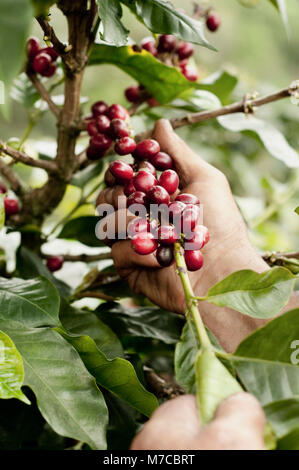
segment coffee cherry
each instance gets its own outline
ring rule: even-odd
[[[149,221],[148,220],[141,217],[136,218],[130,221],[127,228],[127,232],[129,237],[132,238],[138,233],[150,232],[150,230],[151,226]]]
[[[125,121],[120,119],[113,119],[110,124],[110,134],[112,138],[117,139],[121,139],[121,138],[130,136],[130,131]]]
[[[90,120],[87,124],[87,131],[90,136],[94,136],[98,134],[99,131],[95,120]]]
[[[194,195],[193,194],[185,193],[180,193],[175,199],[175,201],[179,201],[184,203],[185,204],[190,204],[199,205],[200,203],[199,199]]]
[[[179,183],[179,178],[176,172],[175,171],[170,169],[163,172],[160,176],[159,181],[159,185],[164,187],[169,194],[171,195],[175,193],[178,189]]]
[[[31,37],[27,42],[27,54],[30,60],[33,60],[35,56],[36,56],[40,49],[40,44],[38,39],[34,37]]]
[[[17,214],[19,211],[19,205],[17,200],[15,199],[7,198],[7,196],[4,200],[4,208],[6,216],[9,216]]]
[[[54,272],[59,270],[62,268],[64,261],[64,260],[63,256],[52,256],[47,259],[47,269],[48,267],[49,271]]]
[[[160,151],[160,147],[159,143],[155,140],[151,139],[147,139],[138,143],[136,149],[134,153],[134,157],[138,159],[150,159],[156,154]]]
[[[158,51],[161,52],[171,52],[175,49],[176,45],[176,40],[175,36],[171,35],[162,35],[159,37],[158,46]]]
[[[125,186],[124,189],[124,193],[126,197],[128,197],[135,192],[136,192],[136,189],[133,183],[133,180],[129,181]]]
[[[108,116],[111,120],[116,119],[127,120],[129,116],[128,113],[128,111],[122,106],[118,104],[112,104],[108,109],[107,114]]]
[[[181,44],[180,44],[176,51],[180,60],[184,60],[187,59],[193,55],[194,51],[194,47],[191,43],[187,43],[185,42]]]
[[[162,171],[170,169],[173,167],[173,161],[172,159],[167,153],[163,152],[158,152],[149,159],[151,163],[157,170]]]
[[[55,74],[56,70],[56,66],[55,62],[52,61],[49,66],[47,70],[41,74],[42,76],[47,77],[51,77]]]
[[[185,249],[184,255],[187,268],[190,271],[196,271],[200,269],[203,265],[203,261],[204,262],[202,253],[199,250],[197,251],[190,250],[186,251]]]
[[[147,194],[147,198],[150,204],[164,204],[168,205],[170,201],[170,197],[167,191],[161,186],[157,185],[152,188],[151,188]]]
[[[122,184],[126,183],[132,179],[133,175],[133,170],[131,166],[124,162],[119,160],[116,160],[110,164],[109,169],[111,173],[116,179],[118,183]]]
[[[199,225],[195,227],[194,232],[198,232],[202,234],[203,236],[203,246],[204,246],[208,243],[210,239],[210,235],[209,231],[207,227],[202,225]]]
[[[7,188],[1,180],[0,182],[0,194],[4,194],[7,193]]]
[[[122,156],[127,155],[134,152],[136,148],[136,144],[135,140],[130,137],[123,137],[116,142],[114,149],[117,154]]]
[[[154,56],[157,56],[158,52],[155,39],[151,37],[146,37],[148,38],[144,38],[141,43],[141,47],[145,50],[146,50],[151,54]]]
[[[166,245],[171,245],[178,241],[179,237],[173,225],[161,225],[158,230],[158,238],[161,244]]]
[[[32,65],[35,72],[41,74],[41,75],[48,71],[48,67],[49,69],[51,62],[52,64],[52,59],[50,55],[46,53],[40,52],[34,57],[33,63]]]
[[[140,99],[141,94],[141,90],[139,86],[131,86],[125,90],[125,95],[128,101],[132,103],[135,103],[139,101]]]
[[[145,206],[147,201],[145,193],[138,191],[137,191],[133,193],[127,198],[127,206],[128,208],[134,204],[137,204]]]
[[[183,202],[179,201],[175,201],[171,203],[168,208],[169,210],[169,216],[171,221],[177,220],[177,221],[181,220],[181,215],[187,206]]]
[[[141,191],[145,193],[147,193],[151,188],[157,184],[157,180],[156,179],[152,174],[145,170],[141,170],[134,176],[133,181],[133,183],[137,191]]]
[[[88,159],[93,161],[101,159],[105,154],[105,150],[101,151],[94,147],[90,146],[87,149],[86,154]]]
[[[114,176],[112,174],[108,168],[105,173],[104,178],[105,183],[108,187],[112,187],[116,184],[116,180]]]
[[[53,47],[46,47],[42,49],[41,48],[41,52],[45,52],[45,53],[49,54],[53,61],[56,61],[58,59],[59,55]]]
[[[158,245],[157,241],[155,239],[153,234],[148,232],[137,233],[131,240],[131,245],[134,250],[137,254],[144,255],[148,255],[152,253],[157,249]]]
[[[146,101],[149,107],[156,107],[160,105],[160,103],[153,97],[151,97],[146,100],[148,101]]]
[[[96,117],[96,124],[97,128],[100,133],[107,134],[110,129],[110,121],[108,117],[104,115],[100,115]]]
[[[104,134],[98,133],[90,139],[90,146],[100,152],[104,152],[104,151],[108,150],[112,143],[112,139],[108,136]]]
[[[94,103],[91,109],[92,109],[92,112],[95,117],[106,113],[108,110],[108,105],[103,101],[99,101],[95,103]]]
[[[168,267],[173,264],[174,260],[173,248],[170,246],[166,246],[160,245],[157,249],[156,256],[158,263],[163,267]]]
[[[219,27],[221,23],[220,16],[216,13],[211,13],[207,16],[206,21],[206,25],[208,29],[212,32],[215,32]]]
[[[189,204],[184,210],[182,214],[182,229],[184,233],[188,236],[190,232],[194,229],[197,224],[200,212],[199,206],[197,205]]]
[[[202,231],[196,229],[198,228],[196,226],[193,232],[192,231],[192,236],[188,237],[188,239],[186,239],[185,245],[185,249],[189,245],[187,244],[192,243],[192,250],[200,250],[204,245],[204,235]]]
[[[181,69],[182,73],[188,81],[194,82],[198,80],[198,74],[197,70],[193,67],[186,65],[188,66],[182,66]]]
[[[157,173],[155,167],[148,161],[145,160],[143,161],[138,162],[137,166],[138,170],[140,170],[142,169],[147,171],[152,174],[152,175],[156,177],[157,175]]]

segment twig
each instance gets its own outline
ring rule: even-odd
[[[27,165],[43,169],[49,173],[57,173],[57,168],[55,162],[41,160],[37,160],[29,156],[25,153],[21,151],[15,149],[7,145],[4,141],[0,140],[0,151],[1,151],[8,155],[14,160],[18,162],[21,162]]]
[[[46,37],[52,44],[54,48],[59,55],[61,55],[65,54],[66,45],[61,42],[57,37],[55,33],[53,28],[50,25],[49,21],[43,16],[40,16],[36,18],[36,19],[40,25]]]
[[[106,253],[104,253],[93,255],[82,254],[80,255],[61,255],[64,259],[64,261],[71,262],[83,262],[87,263],[111,259],[112,257],[110,252]],[[48,255],[42,254],[42,257],[46,259],[52,256]]]
[[[9,183],[11,188],[17,195],[21,195],[23,191],[21,182],[20,181],[16,175],[11,167],[5,163],[1,157],[0,158],[0,171],[1,173],[8,182]]]
[[[48,104],[49,108],[56,118],[58,118],[60,114],[60,110],[58,106],[53,102],[47,90],[42,83],[41,83],[36,74],[31,71],[28,68],[26,72],[28,77],[40,95],[43,100]]]
[[[184,389],[179,385],[175,382],[166,382],[163,378],[156,374],[154,370],[144,365],[144,372],[146,380],[150,390],[159,398],[164,398],[171,399],[186,393]]]
[[[94,298],[109,301],[114,301],[117,299],[116,298],[97,291],[83,291],[79,292],[74,295],[72,300],[78,300],[84,298]]]

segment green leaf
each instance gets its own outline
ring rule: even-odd
[[[281,16],[287,33],[289,33],[289,29],[288,18],[287,13],[285,0],[269,0],[277,9],[279,12]]]
[[[162,104],[169,102],[186,90],[196,88],[196,83],[188,81],[178,69],[166,65],[144,50],[137,52],[130,46],[117,48],[117,47],[95,44],[92,50],[89,61],[90,65],[95,65],[105,63],[109,63],[115,65],[134,78],[141,84]]]
[[[93,216],[83,216],[71,220],[64,226],[58,237],[64,239],[73,239],[78,241],[88,246],[95,246],[97,247],[106,245],[102,242],[96,237],[95,232],[96,226],[99,221],[99,217]]]
[[[299,215],[299,206],[295,209],[295,213]]]
[[[246,7],[253,8],[257,6],[260,2],[260,0],[238,0],[240,4],[241,4]]]
[[[27,404],[30,404],[30,402],[20,389],[23,383],[24,373],[22,357],[15,346],[12,340],[4,332],[0,331],[0,399],[5,399],[16,398]]]
[[[15,323],[9,321],[5,323],[0,320],[0,326],[10,335],[21,354],[24,362],[25,375],[24,384],[30,387],[36,395],[39,409],[45,419],[58,434],[85,442],[93,449],[106,449],[105,435],[108,419],[108,414],[104,399],[93,378],[86,369],[77,351],[56,332],[48,328],[17,328]]]
[[[197,83],[197,88],[208,91],[216,95],[224,105],[227,103],[232,92],[235,88],[238,82],[238,77],[226,71],[221,71],[221,70],[207,77],[198,84]]]
[[[167,344],[171,344],[176,343],[179,339],[184,320],[177,315],[173,313],[165,311],[157,307],[145,307],[129,308],[120,304],[112,302],[108,302],[100,305],[95,313],[120,336],[131,336],[152,338],[163,342]]]
[[[117,357],[123,357],[124,353],[120,341],[114,332],[93,313],[88,311],[78,310],[72,307],[65,302],[63,302],[63,307],[61,310],[60,315],[61,321],[65,329],[70,333],[76,335],[88,335],[94,340],[98,348],[110,359]]]
[[[258,135],[265,147],[271,155],[281,161],[287,166],[291,168],[299,168],[299,155],[288,143],[282,133],[274,127],[270,123],[257,118],[251,115],[248,116],[243,113],[236,113],[230,115],[218,117],[217,120],[224,128],[234,132],[250,131]]]
[[[122,46],[127,44],[129,31],[126,29],[121,21],[122,13],[122,8],[119,0],[97,0],[98,10],[101,21],[101,25],[103,28],[103,32],[100,33],[101,39],[113,45],[118,46]]]
[[[299,439],[294,443],[293,437],[294,435],[299,436],[299,396],[293,398],[274,402],[267,405],[264,408],[267,418],[271,425],[278,439],[278,449],[295,450],[299,450]]]
[[[10,87],[14,78],[18,74],[25,56],[25,44],[29,31],[31,20],[33,16],[33,11],[31,6],[29,0],[16,0],[12,2],[11,0],[2,0],[0,4],[0,81],[4,82],[5,90],[5,104],[0,104],[0,108],[8,117],[9,91]]]
[[[0,196],[0,229],[1,231],[4,226],[5,222],[5,217],[4,200],[5,196],[6,195],[2,194]]]
[[[238,347],[233,356],[230,357],[236,367],[239,376],[247,391],[255,395],[262,404],[266,405],[272,402],[284,399],[292,398],[299,395],[299,368],[298,363],[293,356],[297,356],[294,350],[294,345],[299,338],[299,308],[288,312],[271,321],[265,326],[259,329],[244,340]]]
[[[26,280],[15,278],[10,279],[0,278],[0,321],[13,321],[16,325],[18,324],[30,327],[55,326],[59,325],[59,320],[58,316],[59,312],[60,299],[56,289],[47,279],[41,278]]]
[[[11,90],[10,94],[11,98],[19,103],[27,109],[33,107],[36,102],[40,99],[40,95],[37,93],[36,89],[25,73],[21,73],[14,81]]]
[[[203,350],[198,353],[195,365],[196,373],[196,394],[201,424],[204,425],[212,420],[217,407],[224,399],[235,393],[242,391],[241,387],[233,376],[229,372],[224,365],[220,362],[212,351],[208,350]]]
[[[127,6],[148,29],[154,33],[172,34],[185,41],[190,42],[215,50],[215,48],[209,44],[204,35],[204,26],[203,22],[198,21],[186,15],[180,11],[175,9],[171,3],[165,0],[121,0],[122,3]]]
[[[70,184],[78,187],[82,188],[90,181],[94,178],[99,176],[103,170],[104,164],[103,160],[100,160],[99,162],[94,165],[89,166],[83,170],[79,172],[76,172],[74,176],[72,178]]]
[[[35,15],[38,16],[48,13],[49,9],[52,5],[56,3],[56,1],[50,0],[31,0],[33,5],[35,9]]]
[[[242,270],[233,273],[209,289],[206,297],[201,298],[219,306],[229,307],[246,315],[256,318],[271,318],[278,314],[287,303],[292,293],[295,281],[295,276],[287,269],[280,267],[276,267],[260,274],[250,270]]]
[[[138,380],[135,370],[131,363],[126,360],[121,358],[117,358],[110,360],[98,349],[94,341],[88,336],[74,336],[68,335],[61,330],[58,331],[76,348],[88,370],[96,379],[97,383],[128,403],[144,415],[150,416],[157,407],[158,403],[156,397],[145,389]]]

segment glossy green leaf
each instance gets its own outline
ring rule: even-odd
[[[68,335],[61,330],[58,331],[76,348],[88,370],[95,378],[97,383],[128,403],[144,415],[150,416],[157,407],[158,403],[156,397],[145,389],[138,380],[135,370],[131,363],[126,360],[121,358],[117,358],[110,360],[97,347],[94,341],[88,336],[76,336]]]
[[[91,216],[83,216],[71,220],[64,226],[58,237],[64,239],[71,239],[76,240],[88,246],[95,246],[97,247],[102,246],[106,246],[96,237],[95,232],[96,226],[99,220],[99,217]]]
[[[24,375],[23,361],[21,356],[10,337],[0,330],[0,399],[5,399],[16,398],[27,404],[30,404],[30,402],[20,389],[23,383]]]
[[[270,154],[274,157],[281,161],[287,166],[291,168],[299,168],[299,157],[298,152],[289,145],[283,134],[270,123],[251,115],[248,116],[243,113],[236,113],[230,115],[218,117],[217,120],[223,127],[233,132],[238,132],[249,131],[255,133],[260,139]]]
[[[276,267],[263,273],[259,274],[250,270],[242,270],[233,273],[209,289],[207,295],[204,299],[216,305],[228,307],[254,318],[271,318],[278,314],[287,303],[292,293],[295,281],[295,276],[287,269],[280,267]]]
[[[94,165],[89,166],[83,170],[80,171],[75,173],[72,178],[70,184],[78,187],[82,188],[90,181],[94,178],[98,177],[102,172],[103,170],[104,164],[103,160],[101,160]]]
[[[215,48],[209,44],[204,35],[204,26],[203,22],[193,19],[182,12],[175,9],[173,5],[167,0],[121,0],[121,2],[127,6],[148,29],[155,33],[172,34],[181,39],[190,42],[215,50]]]
[[[144,337],[156,339],[168,344],[176,343],[179,339],[184,320],[177,315],[173,313],[165,311],[157,307],[144,307],[130,308],[115,302],[107,302],[99,306],[95,313],[120,336],[129,336]]]
[[[257,397],[262,404],[266,405],[279,400],[291,398],[299,396],[299,371],[298,350],[299,328],[299,308],[288,312],[271,321],[265,326],[259,329],[244,340],[239,346],[231,358],[237,370],[239,376],[246,389]]]
[[[28,327],[57,326],[60,322],[58,317],[60,301],[58,293],[56,289],[47,279],[41,278],[26,280],[15,278],[10,279],[0,278],[0,321],[12,321]]]
[[[90,65],[95,65],[105,63],[109,63],[115,65],[131,76],[141,84],[162,104],[169,102],[186,90],[196,87],[196,83],[188,81],[179,70],[173,67],[169,67],[158,60],[146,51],[136,52],[131,46],[125,47],[117,47],[95,44],[92,50],[89,61]]]
[[[33,10],[29,0],[16,0],[12,2],[11,0],[1,0],[0,5],[0,81],[2,81],[5,87],[5,103],[0,105],[0,109],[7,114],[8,110],[8,104],[9,90],[13,80],[20,70],[23,61],[25,57],[25,45],[33,15]]]
[[[215,355],[211,350],[204,350],[198,353],[195,365],[196,373],[196,392],[198,408],[202,426],[211,421],[218,406],[224,399],[235,393],[242,391],[241,387],[237,381]]]
[[[278,449],[299,450],[299,441],[294,442],[293,435],[299,436],[299,396],[289,399],[277,401],[269,404],[264,407],[267,419],[270,423],[278,439]]]
[[[103,30],[100,34],[102,40],[113,45],[117,46],[121,46],[127,44],[129,32],[125,27],[121,21],[122,15],[122,8],[119,0],[97,0],[98,10],[99,16],[101,20],[101,25]]]
[[[232,92],[235,88],[238,82],[237,76],[229,72],[224,70],[219,71],[214,73],[215,74],[210,75],[200,82],[197,86],[199,89],[206,90],[216,95],[224,105],[227,103]]]

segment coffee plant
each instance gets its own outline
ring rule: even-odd
[[[16,106],[25,111],[29,121],[22,137],[0,135],[0,223],[2,232],[0,238],[0,449],[128,449],[135,434],[161,403],[183,393],[195,393],[202,425],[210,422],[220,401],[243,389],[258,398],[266,414],[265,442],[268,449],[299,449],[299,355],[299,307],[280,314],[292,297],[299,271],[299,254],[294,250],[298,220],[298,154],[294,148],[298,143],[295,113],[299,98],[299,82],[292,76],[286,88],[260,96],[255,93],[243,93],[245,86],[233,73],[223,70],[203,76],[195,52],[205,47],[214,55],[213,38],[226,27],[217,9],[217,1],[194,5],[183,2],[188,13],[163,0],[16,0],[0,0],[0,78],[4,86],[4,102],[0,108],[14,135],[12,116]],[[203,251],[214,231],[204,225],[203,209],[197,196],[184,190],[177,164],[153,136],[154,123],[165,117],[191,146],[227,175],[253,241],[270,268],[261,273],[246,269],[233,272],[196,297],[189,275],[209,266]],[[175,272],[185,296],[185,316],[159,308],[120,277],[113,263],[111,249],[116,238],[130,240],[130,250],[141,257],[153,253],[162,270]],[[243,340],[234,352],[226,352],[204,324],[201,313],[201,303],[218,306],[218,316],[226,307],[250,318],[264,320],[264,325]],[[121,187],[125,206],[130,218],[125,234],[99,236],[109,215],[101,213],[101,190]],[[101,91],[101,69],[107,63],[132,77],[131,86],[123,87],[123,103],[110,103]],[[55,120],[57,135],[54,152],[48,141],[32,143],[30,135],[48,113]],[[149,32],[141,42],[134,39],[122,18],[124,6]],[[81,94],[86,69],[99,76],[96,103]],[[259,108],[284,99],[290,101],[282,114],[259,116]],[[55,27],[55,17],[64,14],[66,39],[60,39]],[[281,230],[290,220],[287,243],[274,251]],[[284,1],[271,2],[286,22]],[[39,38],[29,35],[33,21],[40,26]],[[268,176],[260,178],[261,160]],[[247,7],[259,2],[239,1]],[[156,215],[150,210],[154,204],[160,212]],[[143,215],[135,210],[144,207]],[[279,130],[272,122],[280,122]]]

